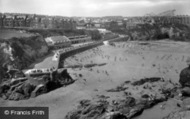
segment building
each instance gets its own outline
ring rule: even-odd
[[[69,40],[70,39],[65,36],[53,36],[51,37],[47,37],[45,40],[47,44],[50,48],[57,49],[68,47],[72,46],[71,45],[71,41]]]
[[[12,15],[5,15],[5,17],[3,19],[3,27],[8,28],[13,28],[14,26],[14,16]]]
[[[118,20],[120,21],[116,21],[118,25],[119,26],[123,26],[124,24],[122,20]]]
[[[101,28],[101,23],[94,23],[94,27],[97,28]]]
[[[14,20],[14,27],[25,27],[25,22],[26,16],[24,15],[15,15]]]
[[[103,34],[103,35],[111,33],[112,32],[106,29],[100,28],[102,29],[96,29],[101,33],[99,34]]]
[[[4,27],[3,26],[3,16],[4,16],[1,12],[0,15],[0,28]]]
[[[89,23],[85,23],[87,24],[85,25],[87,29],[95,28],[94,27],[94,23],[90,22]]]
[[[34,15],[27,15],[25,21],[25,27],[26,27],[30,28],[31,26],[31,25],[33,18]]]
[[[137,25],[144,24],[148,21],[147,18],[148,17],[130,17],[132,18],[128,18],[126,21],[126,28],[128,29],[135,28]]]
[[[74,36],[68,37],[72,44],[82,43],[86,42],[91,41],[91,36],[85,35],[80,35],[78,36]]]
[[[111,21],[109,24],[108,29],[115,30],[123,28],[123,25],[119,25],[117,21]]]
[[[86,29],[86,23],[84,23],[78,22],[76,28],[77,29]]]
[[[41,29],[45,27],[44,23],[43,25],[43,21],[45,18],[45,16],[38,15],[34,15],[32,19],[30,27],[31,26],[32,28]]]

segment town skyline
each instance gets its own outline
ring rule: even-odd
[[[103,0],[105,1],[97,0],[47,0],[49,1],[41,0],[29,0],[0,0],[0,12],[3,13],[22,13],[31,14],[54,15],[70,17],[94,17],[115,16],[122,16],[126,17],[135,16],[143,16],[147,14],[158,14],[165,11],[174,9],[176,10],[175,14],[178,15],[190,15],[190,9],[189,7],[190,1],[186,0],[133,0]]]

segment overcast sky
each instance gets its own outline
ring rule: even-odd
[[[190,0],[0,0],[0,12],[6,12],[23,13],[42,14],[51,15],[72,16],[111,16],[115,15],[126,16],[140,16],[144,15],[148,13],[154,13],[156,14],[165,11],[169,10],[176,9],[176,14],[190,15]]]

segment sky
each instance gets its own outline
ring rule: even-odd
[[[190,15],[190,0],[0,0],[0,12],[5,13],[5,12],[14,13],[21,13],[40,14],[49,15],[72,16],[89,16],[93,17],[110,16],[142,16],[148,13],[152,13],[157,14],[168,10],[172,10],[174,9],[176,10],[175,14],[180,15]]]

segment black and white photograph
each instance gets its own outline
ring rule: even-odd
[[[0,0],[0,119],[190,119],[190,0]]]

